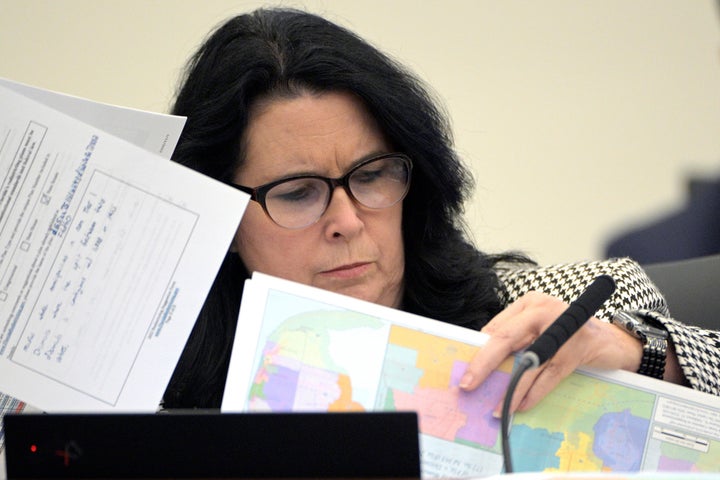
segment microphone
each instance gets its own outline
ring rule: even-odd
[[[510,407],[515,389],[525,371],[539,366],[552,357],[569,338],[578,331],[611,295],[615,289],[615,282],[609,275],[600,275],[581,294],[525,351],[520,357],[511,377],[503,403],[501,417],[501,439],[505,473],[513,473],[512,459],[509,445]]]
[[[584,325],[587,321],[611,295],[615,289],[615,283],[611,276],[602,275],[597,277],[575,301],[526,349],[521,358],[531,362],[530,368],[535,368],[542,364],[555,354],[564,343]]]

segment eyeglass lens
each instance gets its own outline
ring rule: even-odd
[[[309,177],[293,179],[277,184],[266,193],[265,206],[268,214],[276,223],[287,228],[301,228],[315,222],[323,215],[329,204],[332,194],[331,180]],[[362,164],[350,172],[341,180],[346,182],[344,186],[352,198],[360,204],[369,208],[378,209],[390,207],[402,199],[407,192],[409,184],[409,166],[407,161],[400,157],[385,157]]]

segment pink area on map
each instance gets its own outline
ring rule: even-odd
[[[416,388],[412,393],[404,392],[400,390],[393,390],[394,403],[397,410],[414,410],[418,412],[420,428],[422,433],[451,441],[455,439],[456,433],[466,422],[466,415],[457,409],[457,398],[460,391],[456,388],[450,389]]]
[[[417,410],[420,421],[420,428],[423,433],[451,441],[461,440],[475,443],[488,447],[495,446],[500,426],[500,421],[492,416],[493,409],[500,401],[510,378],[507,373],[495,372],[477,389],[471,392],[460,391],[456,386],[467,365],[465,362],[456,362],[452,370],[450,384],[446,389],[426,388],[416,388],[410,393],[399,390],[393,390],[395,408],[399,410],[406,409]]]
[[[337,401],[341,395],[341,390],[338,381],[338,375],[337,373],[310,366],[304,365],[299,372],[295,395],[295,399],[294,410],[327,411],[331,403]]]

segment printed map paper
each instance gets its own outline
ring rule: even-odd
[[[484,334],[256,273],[246,284],[222,411],[330,411],[417,410],[420,420],[423,477],[480,477],[501,473],[503,464],[500,437],[500,421],[492,416],[493,408],[501,401],[511,375],[513,358],[509,358],[477,391],[463,392],[456,387],[467,363],[488,338]],[[571,375],[535,409],[514,416],[510,442],[516,472],[634,472],[643,471],[720,472],[720,400],[712,396],[626,372],[583,370]]]

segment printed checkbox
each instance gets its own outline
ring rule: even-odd
[[[31,242],[23,241],[20,245],[20,249],[27,252],[29,249],[31,244],[29,243]]]

